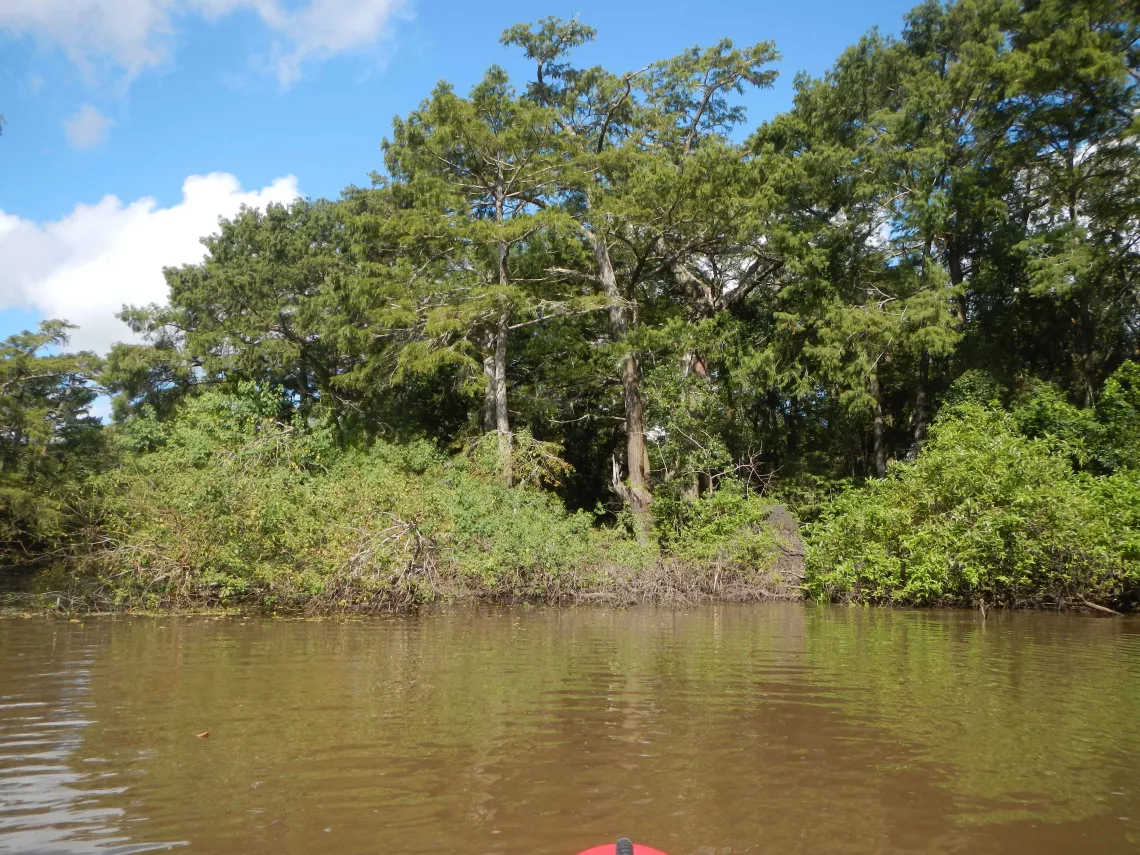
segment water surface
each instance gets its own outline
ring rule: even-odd
[[[668,609],[462,610],[410,618],[319,622],[243,619],[0,619],[0,852],[127,853],[167,849],[199,853],[571,853],[625,834],[677,855],[755,853],[1125,853],[1140,847],[1140,622],[1076,616],[933,613],[767,605]]]

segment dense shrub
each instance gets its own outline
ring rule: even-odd
[[[710,563],[747,570],[764,570],[770,562],[765,559],[777,545],[775,531],[767,524],[772,505],[754,493],[747,495],[743,483],[733,479],[722,479],[717,489],[694,500],[665,495],[658,498],[654,506],[655,527],[661,547],[669,554],[691,563]]]
[[[915,462],[893,466],[888,478],[845,492],[809,530],[808,587],[820,599],[875,603],[889,602],[922,605],[1065,605],[1085,601],[1113,605],[1129,604],[1140,588],[1140,485],[1136,471],[1123,470],[1105,479],[1074,471],[1066,451],[1048,438],[1025,437],[1010,414],[969,402],[947,410],[932,431],[930,442]]]
[[[628,599],[634,590],[654,596],[669,592],[708,593],[724,579],[759,579],[773,561],[773,535],[765,528],[765,505],[730,488],[688,505],[663,553],[656,544],[640,546],[622,527],[600,528],[591,513],[568,513],[555,495],[538,487],[565,472],[553,448],[522,434],[515,436],[515,486],[505,486],[496,451],[476,443],[465,453],[448,457],[428,443],[375,444],[368,450],[338,451],[328,430],[318,423],[282,423],[276,417],[278,396],[249,387],[234,395],[210,393],[189,401],[178,418],[160,423],[145,411],[121,432],[125,463],[93,480],[86,509],[89,525],[72,555],[81,572],[68,581],[84,605],[102,608],[245,607],[319,611],[396,609],[459,595],[506,600],[557,600],[589,594]]]
[[[92,532],[82,559],[97,599],[114,606],[255,605],[296,608],[399,607],[434,599],[455,586],[465,585],[521,597],[559,585],[566,573],[581,571],[599,545],[589,514],[568,514],[551,494],[528,488],[507,489],[465,464],[451,465],[426,442],[400,446],[378,443],[368,451],[338,451],[320,425],[283,424],[275,419],[276,396],[247,390],[241,395],[208,394],[189,402],[181,417],[161,425],[144,414],[125,431],[124,443],[143,447],[126,464],[96,480],[91,501]]]
[[[1057,451],[1068,456],[1076,467],[1103,474],[1126,468],[1140,468],[1140,364],[1126,361],[1108,378],[1094,408],[1078,408],[1058,386],[1034,378],[1019,378],[1015,388],[1005,388],[993,378],[979,371],[966,371],[952,386],[947,396],[947,405],[972,403],[996,409],[1007,405],[1020,433],[1031,438],[1048,438]]]

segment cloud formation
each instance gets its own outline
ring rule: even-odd
[[[65,129],[69,144],[74,148],[85,149],[100,145],[106,141],[110,128],[115,122],[103,115],[93,106],[88,104],[82,107],[64,122]]]
[[[372,48],[388,33],[391,20],[404,8],[406,0],[306,0],[301,4],[279,0],[3,0],[0,4],[0,29],[61,48],[90,79],[103,69],[119,69],[128,79],[169,59],[179,20],[194,15],[211,21],[242,10],[256,16],[269,33],[268,53],[277,79],[285,86],[299,79],[302,63]]]
[[[275,5],[271,14],[260,11],[263,21],[280,36],[273,49],[274,71],[280,83],[287,86],[300,78],[302,63],[327,59],[336,55],[361,51],[378,42],[389,34],[390,21],[404,8],[404,0],[311,0],[306,7],[291,15],[282,15]]]
[[[63,219],[41,224],[0,212],[0,279],[0,308],[31,308],[50,318],[63,318],[81,326],[73,333],[71,347],[105,353],[115,341],[132,340],[130,330],[114,316],[124,304],[165,303],[169,295],[162,273],[163,267],[199,262],[204,255],[200,237],[216,231],[219,216],[234,216],[243,204],[260,208],[272,202],[289,203],[300,195],[295,177],[280,178],[261,190],[245,191],[234,176],[222,173],[188,177],[183,185],[183,198],[178,204],[162,209],[149,197],[126,204],[110,194],[94,205],[79,205]]]

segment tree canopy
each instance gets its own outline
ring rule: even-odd
[[[1061,455],[1073,477],[1126,477],[1138,463],[1136,368],[1140,338],[1140,9],[1124,0],[926,0],[908,14],[900,35],[864,34],[822,77],[798,76],[792,109],[752,126],[741,96],[773,85],[779,53],[772,42],[698,46],[638,69],[579,66],[576,51],[597,36],[585,23],[550,18],[509,28],[500,41],[530,62],[531,74],[518,82],[494,65],[467,94],[442,81],[413,111],[396,119],[370,187],[348,187],[339,198],[243,211],[204,239],[204,261],[168,271],[169,305],[125,308],[122,316],[146,343],[118,345],[104,362],[92,355],[60,356],[64,327],[55,322],[4,343],[1,449],[9,543],[31,543],[23,495],[57,472],[100,468],[60,463],[102,434],[85,412],[99,388],[115,397],[109,435],[123,436],[148,419],[171,423],[201,395],[255,388],[275,420],[301,431],[325,430],[342,451],[426,440],[453,457],[494,446],[500,486],[555,490],[567,508],[625,528],[640,544],[666,543],[702,502],[723,491],[777,497],[810,522],[839,490],[880,479],[921,456],[936,421],[939,455],[952,443],[977,444],[986,424],[1019,432],[1000,452]],[[520,484],[519,461],[542,458],[561,474]],[[963,416],[962,396],[1011,416]]]

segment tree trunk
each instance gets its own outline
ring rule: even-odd
[[[629,499],[632,513],[645,527],[643,535],[648,531],[647,520],[652,499],[649,487],[649,461],[645,430],[645,402],[640,390],[640,362],[637,354],[629,353],[622,360],[622,384],[626,415],[627,437],[627,464],[629,476]]]
[[[682,358],[681,368],[683,377],[696,376],[704,380],[708,381],[708,371],[707,364],[703,357],[694,350],[685,354]]]
[[[491,358],[494,377],[493,391],[488,403],[491,413],[492,428],[498,433],[498,447],[504,482],[509,487],[513,485],[512,441],[510,426],[507,393],[507,351],[509,324],[511,312],[509,306],[505,305],[498,317],[492,337],[493,350]],[[508,261],[510,246],[505,240],[499,239],[496,245],[497,255],[498,283],[505,290],[510,284]],[[504,218],[504,195],[501,186],[496,188],[495,210],[496,220],[501,224]]]
[[[927,438],[928,414],[928,394],[927,390],[930,358],[927,349],[923,348],[920,356],[919,375],[916,399],[916,406],[914,424],[914,455],[920,453]]]
[[[955,315],[960,329],[964,328],[967,322],[967,303],[966,294],[960,291],[960,287],[964,280],[964,274],[962,266],[962,255],[953,247],[948,254],[948,266],[951,283],[957,292],[953,299]]]
[[[703,357],[697,351],[690,351],[683,356],[681,366],[682,376],[686,379],[694,375],[705,383],[709,382],[707,365]],[[712,480],[707,473],[695,472],[690,476],[689,481],[682,489],[682,498],[689,501],[695,501],[703,494],[711,491]],[[686,390],[683,399],[680,403],[690,415],[699,418],[700,414],[695,411],[691,400]],[[698,450],[694,445],[693,450]]]
[[[798,462],[799,456],[799,408],[798,397],[792,395],[789,399],[789,403],[787,419],[787,456],[793,463]]]
[[[297,412],[305,419],[310,411],[309,376],[303,361],[302,361],[299,368],[298,383],[298,403]]]
[[[498,434],[498,445],[505,483],[509,487],[513,485],[512,440],[509,418],[507,392],[507,346],[509,315],[505,310],[499,317],[498,326],[495,333],[495,345],[493,364],[496,381],[494,391],[494,427]]]
[[[497,348],[496,348],[493,335],[488,334],[483,359],[483,369],[485,377],[485,386],[484,401],[482,411],[482,425],[484,434],[497,430],[496,410],[498,397],[497,390],[497,374],[495,362]]]
[[[1094,364],[1094,357],[1092,353],[1086,352],[1082,358],[1081,365],[1082,383],[1084,391],[1084,407],[1091,410],[1096,406],[1096,370]]]
[[[887,452],[885,442],[884,420],[880,396],[880,387],[876,369],[872,370],[869,380],[869,388],[870,394],[874,401],[873,412],[873,462],[875,473],[878,478],[884,478],[887,473]]]
[[[626,462],[628,473],[628,486],[622,483],[620,470],[615,463],[612,486],[615,492],[629,503],[637,528],[638,539],[647,541],[650,526],[649,511],[652,500],[649,484],[650,467],[645,432],[645,402],[640,390],[641,369],[638,354],[628,349],[622,356],[620,364],[620,377],[623,393],[627,442]],[[630,325],[627,301],[618,286],[605,238],[595,233],[592,240],[599,277],[604,291],[610,300],[609,312],[612,335],[616,343],[625,343]]]

